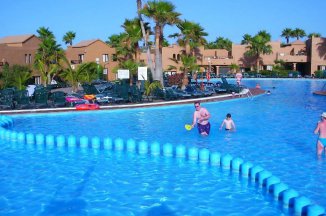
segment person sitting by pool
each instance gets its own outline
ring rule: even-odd
[[[259,83],[256,84],[256,89],[260,89],[261,87]]]
[[[315,134],[319,134],[319,137],[317,143],[317,154],[320,155],[321,155],[323,151],[326,146],[326,112],[323,112],[321,116],[322,120],[318,122],[317,126],[314,131]]]
[[[197,124],[198,132],[202,135],[206,136],[209,135],[210,131],[210,124],[209,119],[211,116],[207,109],[200,106],[200,102],[196,101],[198,102],[194,102],[195,110],[194,114],[193,115],[193,119],[192,128]]]
[[[235,131],[236,129],[235,123],[234,122],[231,117],[231,115],[229,112],[226,116],[226,119],[224,119],[220,127],[220,131],[222,129],[225,124],[225,130],[230,131],[228,130],[233,131],[231,130]]]

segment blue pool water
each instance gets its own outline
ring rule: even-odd
[[[247,182],[225,172],[185,161],[109,153],[103,150],[95,152],[88,150],[69,151],[57,149],[38,149],[12,145],[8,143],[2,143],[0,147],[0,215],[56,215],[65,212],[69,215],[159,215],[158,212],[174,215],[276,215],[287,214],[285,210]],[[326,106],[326,97],[313,95],[312,92],[321,88],[325,82],[316,80],[260,80],[243,80],[244,85],[253,87],[258,81],[263,89],[270,90],[272,94],[259,96],[253,99],[238,99],[231,101],[203,103],[212,115],[211,123],[212,129],[209,137],[201,137],[196,130],[186,131],[183,125],[191,122],[194,109],[192,104],[141,109],[113,110],[103,111],[54,114],[20,115],[14,116],[14,130],[19,131],[57,135],[93,136],[141,140],[201,147],[238,157],[262,166],[298,192],[322,206],[326,207],[326,173],[325,156],[317,158],[315,152],[315,145],[317,136],[312,133]],[[217,130],[227,113],[231,113],[237,127],[237,132],[231,133]]]

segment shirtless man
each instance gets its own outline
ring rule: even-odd
[[[320,155],[321,155],[323,151],[326,146],[326,112],[323,112],[321,116],[322,120],[318,122],[316,129],[314,131],[315,134],[318,134],[319,132],[319,137],[317,143],[317,154]]]
[[[229,112],[226,116],[226,119],[224,119],[220,127],[220,131],[222,129],[225,124],[225,130],[231,130],[235,131],[236,129],[235,124],[231,117],[231,115]]]
[[[210,114],[207,109],[200,106],[200,102],[196,102],[194,103],[195,109],[195,111],[193,115],[193,119],[192,128],[197,124],[197,127],[200,134],[205,136],[209,135],[210,131],[210,124],[209,122]]]

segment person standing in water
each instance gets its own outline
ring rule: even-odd
[[[314,131],[315,134],[319,134],[319,137],[317,143],[317,154],[320,155],[321,155],[326,146],[326,112],[323,112],[321,116],[322,120],[318,122],[317,126]]]
[[[193,115],[193,119],[192,128],[197,124],[198,132],[202,135],[206,136],[209,135],[210,131],[210,124],[209,119],[211,116],[207,109],[200,106],[200,101],[199,103],[198,101],[194,103],[195,111]]]
[[[234,122],[231,117],[231,115],[229,112],[226,116],[226,119],[224,119],[220,127],[220,131],[222,129],[225,124],[225,130],[231,131],[231,130],[235,131],[236,129],[235,123]]]

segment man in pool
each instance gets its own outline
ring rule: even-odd
[[[323,112],[321,116],[322,120],[318,122],[316,129],[314,131],[315,134],[319,134],[319,137],[317,143],[317,154],[320,155],[321,155],[323,151],[326,146],[326,112]]]
[[[205,136],[209,135],[210,131],[210,124],[209,122],[210,114],[207,109],[200,106],[200,101],[199,103],[198,101],[194,103],[195,111],[193,115],[193,119],[192,128],[197,124],[197,127],[200,134]]]

